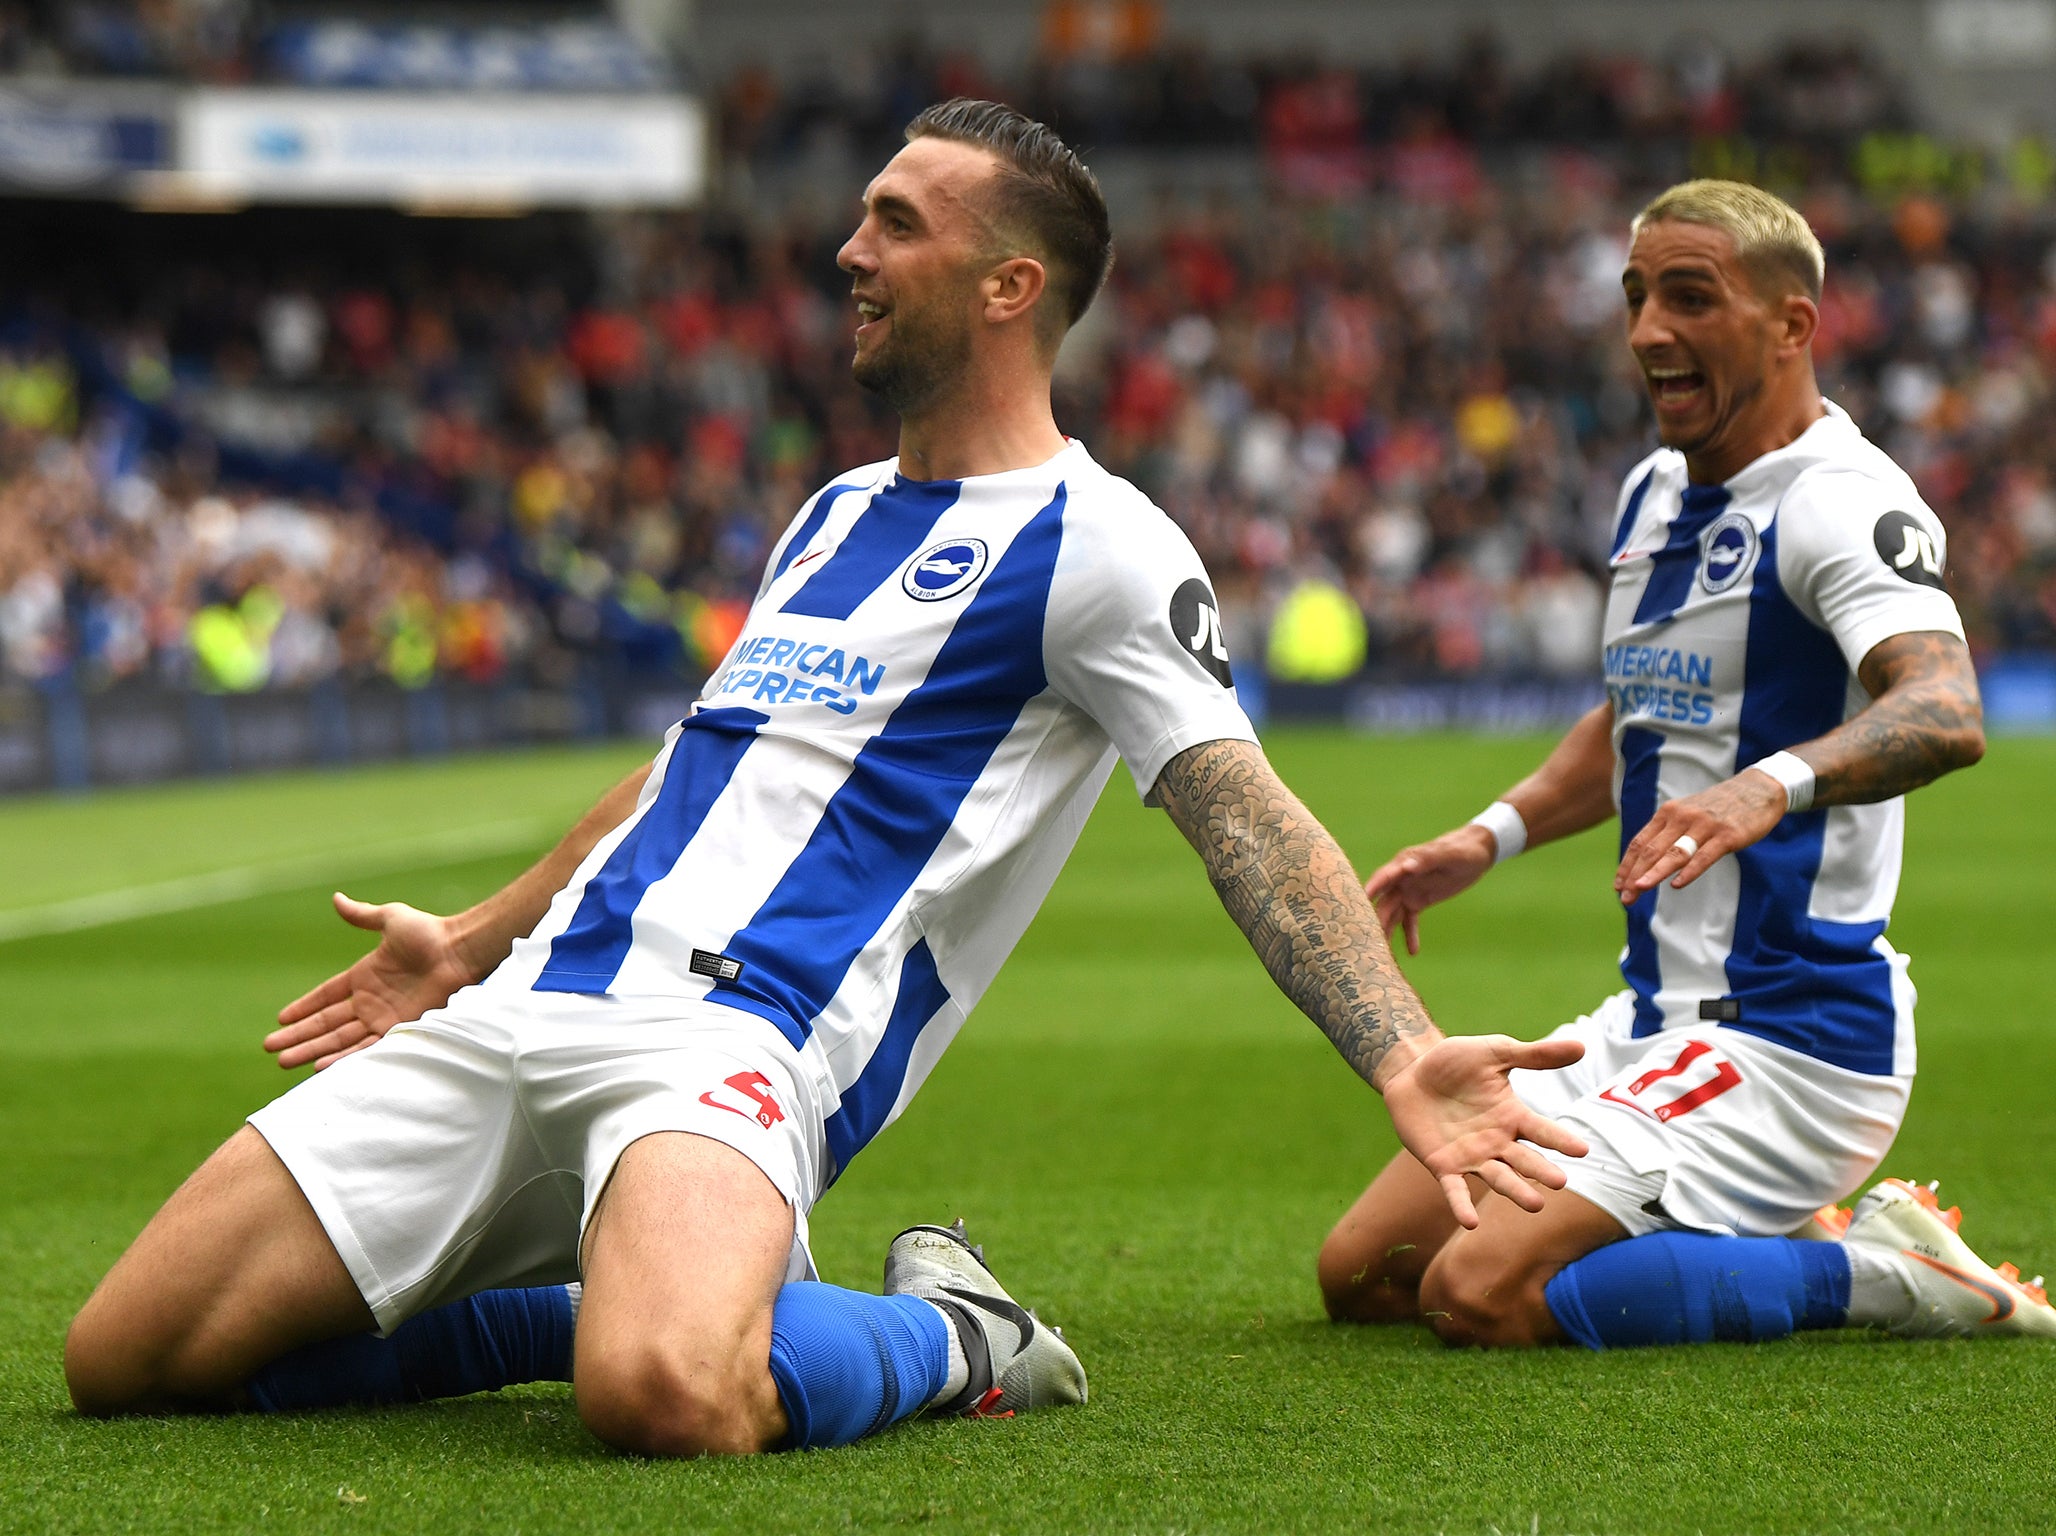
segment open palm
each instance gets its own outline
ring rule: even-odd
[[[278,1015],[280,1026],[263,1040],[265,1050],[278,1055],[281,1067],[290,1069],[311,1063],[318,1069],[373,1043],[395,1025],[413,1020],[448,1001],[450,995],[473,980],[451,942],[447,919],[400,903],[368,904],[337,892],[333,899],[338,914],[353,926],[381,935],[377,947],[344,971],[333,976],[283,1008]]]
[[[1566,1176],[1537,1147],[1576,1157],[1586,1154],[1586,1143],[1577,1134],[1533,1112],[1512,1092],[1507,1073],[1516,1068],[1547,1070],[1568,1065],[1584,1055],[1581,1043],[1554,1039],[1523,1044],[1506,1036],[1444,1037],[1383,1086],[1386,1108],[1403,1143],[1440,1183],[1453,1214],[1464,1228],[1479,1222],[1465,1176],[1470,1174],[1529,1211],[1541,1209],[1541,1189],[1562,1189]]]

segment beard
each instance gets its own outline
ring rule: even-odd
[[[1659,437],[1665,447],[1688,455],[1700,452],[1716,444],[1732,427],[1736,419],[1764,392],[1765,382],[1762,373],[1745,380],[1728,400],[1721,404],[1710,421],[1685,435],[1671,436],[1659,426]]]
[[[880,397],[901,417],[918,412],[948,389],[961,375],[970,355],[971,341],[968,325],[948,323],[953,317],[924,313],[900,305],[891,311],[888,334],[878,346],[857,354],[852,363],[852,376],[857,384]]]

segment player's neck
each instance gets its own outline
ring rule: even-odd
[[[1761,458],[1792,444],[1827,413],[1825,404],[1810,370],[1803,377],[1795,379],[1776,396],[1762,399],[1759,406],[1718,441],[1685,455],[1689,481],[1698,486],[1724,483]]]
[[[911,480],[959,479],[1033,467],[1049,460],[1065,447],[1065,439],[1053,420],[1047,372],[982,372],[974,369],[931,406],[902,418],[899,446],[899,471]]]

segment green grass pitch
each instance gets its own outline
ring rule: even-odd
[[[966,1215],[1014,1290],[1068,1329],[1092,1374],[1090,1406],[1006,1423],[914,1423],[842,1452],[664,1465],[609,1454],[583,1432],[565,1388],[541,1386],[396,1412],[87,1423],[68,1412],[58,1365],[63,1326],[108,1264],[185,1173],[285,1082],[255,1043],[277,1005],[359,949],[322,901],[328,869],[360,895],[448,908],[497,886],[536,849],[447,862],[452,830],[566,822],[634,757],[618,748],[0,804],[0,920],[98,892],[251,865],[274,887],[244,900],[0,943],[0,1531],[830,1531],[2031,1531],[2056,1526],[2056,1351],[2026,1343],[1908,1344],[1837,1332],[1778,1343],[1611,1354],[1447,1352],[1421,1329],[1336,1329],[1322,1322],[1310,1270],[1320,1236],[1394,1144],[1375,1101],[1268,984],[1170,825],[1116,782],[1040,920],[911,1113],[860,1160],[814,1215],[825,1277],[875,1287],[885,1239],[907,1223]],[[2056,899],[2056,742],[2000,741],[1984,766],[1915,797],[1898,924],[1922,991],[1923,1076],[1890,1171],[1942,1180],[1981,1252],[2056,1270],[2056,1045],[2048,1017]],[[1412,975],[1446,1028],[1534,1034],[1610,991],[1621,923],[1608,897],[1611,829],[1524,858],[1430,921]],[[1280,767],[1368,871],[1392,849],[1465,816],[1532,762],[1543,743],[1446,738],[1382,741],[1281,730],[1270,745]]]

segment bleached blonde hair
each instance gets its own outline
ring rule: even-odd
[[[1631,222],[1631,239],[1649,223],[1672,220],[1708,226],[1728,233],[1743,264],[1773,291],[1789,291],[1793,285],[1816,302],[1821,298],[1825,264],[1821,244],[1802,215],[1779,197],[1749,184],[1719,179],[1696,179],[1673,186],[1648,203]]]

